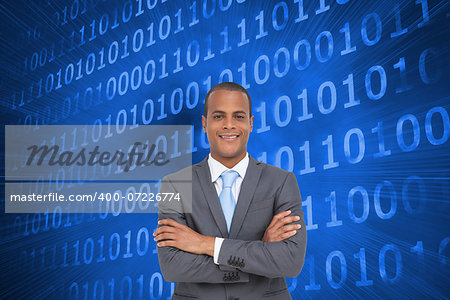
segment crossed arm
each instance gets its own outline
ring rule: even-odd
[[[271,278],[280,277],[296,277],[300,273],[304,260],[306,245],[306,231],[301,208],[300,195],[295,177],[291,172],[286,178],[279,194],[276,214],[267,228],[261,241],[246,241],[234,239],[224,239],[219,256],[219,265],[230,268],[239,273],[241,282],[248,282],[248,273],[254,274]],[[224,273],[213,261],[215,238],[199,234],[187,226],[183,214],[176,213],[166,214],[160,213],[158,228],[154,233],[158,248],[158,255],[162,272],[167,281],[224,283],[223,277]],[[232,261],[237,259],[245,263],[236,268]],[[167,188],[173,188],[169,182]]]

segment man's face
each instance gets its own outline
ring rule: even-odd
[[[207,116],[202,116],[202,123],[204,132],[206,132],[210,145],[210,151],[213,158],[221,162],[236,163],[245,157],[249,135],[252,130],[253,124],[253,116],[250,117],[249,112],[250,109],[247,97],[244,93],[237,91],[217,90],[212,93],[208,100],[208,109]]]

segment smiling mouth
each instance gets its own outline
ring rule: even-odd
[[[232,135],[233,134],[229,134],[225,135],[219,135],[219,137],[225,140],[233,140],[237,139],[240,135],[236,134]]]

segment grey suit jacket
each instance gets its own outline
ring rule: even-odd
[[[206,255],[196,255],[171,247],[158,247],[158,257],[162,273],[166,281],[177,282],[172,299],[191,299],[222,300],[237,299],[241,300],[266,299],[291,299],[286,282],[285,277],[295,277],[299,275],[304,263],[306,247],[306,228],[301,205],[301,198],[295,174],[258,161],[250,157],[248,168],[242,184],[229,234],[216,190],[211,180],[210,172],[206,157],[202,162],[165,177],[161,187],[161,192],[175,192],[192,199],[192,213],[184,213],[185,207],[175,209],[163,202],[159,203],[159,219],[170,218],[188,226],[197,232],[204,235],[224,238],[218,259],[219,265],[214,264],[213,257]],[[301,216],[297,223],[303,226],[293,237],[280,242],[262,242],[261,240],[267,227],[275,214],[290,209],[293,215]],[[179,180],[192,176],[192,191],[187,191]]]

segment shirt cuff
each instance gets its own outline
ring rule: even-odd
[[[213,259],[214,263],[218,265],[218,260],[221,247],[224,240],[223,238],[216,237],[215,239],[214,248],[214,252]]]

